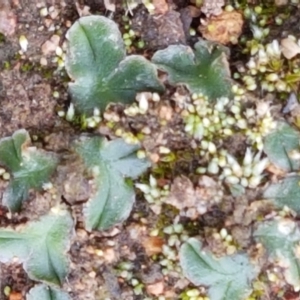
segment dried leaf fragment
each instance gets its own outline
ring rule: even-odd
[[[22,294],[18,292],[12,292],[11,294],[10,292],[9,299],[10,300],[22,300]]]
[[[285,58],[290,59],[291,59],[296,56],[296,55],[300,53],[300,47],[293,39],[289,38],[286,38],[281,40],[281,49],[283,54]]]
[[[146,288],[148,294],[151,294],[155,296],[159,296],[159,295],[163,294],[164,288],[164,281],[158,281],[160,282],[155,282],[157,283],[147,285]]]
[[[53,35],[51,38],[42,44],[41,48],[43,55],[47,56],[56,51],[57,47],[59,46],[60,38],[58,35]]]
[[[155,8],[154,10],[155,14],[163,14],[167,13],[168,9],[169,9],[168,4],[166,1],[167,0],[153,0],[152,3],[153,4]]]
[[[192,219],[196,219],[200,215],[205,214],[210,207],[221,199],[221,192],[218,183],[211,178],[207,176],[201,176],[199,180],[198,184],[195,189],[192,183],[188,177],[181,176],[174,179],[169,196],[164,202],[169,204],[175,207],[180,211],[181,215],[184,215]]]
[[[110,11],[115,12],[116,8],[115,2],[112,0],[104,0],[104,4],[106,9]]]
[[[192,18],[196,18],[200,17],[201,13],[201,10],[195,6],[190,5],[186,8],[188,8],[190,15]]]
[[[147,237],[143,240],[142,244],[145,249],[146,254],[150,257],[150,256],[161,253],[162,251],[162,247],[164,243],[163,239],[159,237],[154,236],[152,237]]]
[[[288,4],[288,0],[275,0],[275,5],[278,6],[283,6]]]
[[[198,29],[204,37],[208,40],[218,42],[222,44],[236,43],[239,36],[241,36],[243,23],[244,23],[242,13],[234,11],[230,12],[224,11],[220,15],[211,17],[211,18],[204,20],[204,24],[199,26]]]
[[[186,177],[184,176],[180,176],[182,177],[176,177],[172,185],[170,194],[166,200],[164,201],[167,203],[175,207],[180,210],[187,208],[193,207],[196,205],[197,199],[196,200],[195,190],[191,181]]]
[[[214,15],[216,16],[222,13],[222,6],[226,5],[224,0],[204,0],[202,5],[201,10],[206,16]]]
[[[2,33],[6,36],[10,36],[14,34],[17,22],[17,20],[15,15],[8,7],[4,7],[6,8],[0,10],[0,33]]]

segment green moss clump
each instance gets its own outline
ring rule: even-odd
[[[0,35],[0,44],[5,42],[5,37],[1,32]]]

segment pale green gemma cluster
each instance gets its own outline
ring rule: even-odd
[[[142,191],[146,200],[150,205],[150,206],[155,212],[159,213],[161,209],[161,207],[165,199],[166,199],[170,192],[170,188],[168,184],[163,186],[164,187],[159,187],[156,178],[151,175],[150,175],[148,184],[144,183],[136,183],[135,185],[138,189]]]
[[[158,236],[159,234],[163,234],[166,240],[166,241],[162,247],[162,252],[157,259],[162,268],[162,273],[166,276],[170,276],[179,283],[184,277],[182,269],[178,263],[178,253],[181,246],[189,237],[183,225],[175,221],[174,224],[165,227],[161,230],[157,229],[152,230],[150,233],[151,236]],[[187,287],[181,294],[179,299],[190,300],[208,300],[210,299],[206,296],[207,292],[205,288],[201,287],[197,289]]]
[[[246,36],[241,37],[241,43],[246,45],[244,46],[243,53],[250,55],[250,59],[246,65],[242,64],[238,65],[238,73],[234,73],[234,78],[237,79],[241,78],[244,83],[247,90],[253,91],[259,89],[270,92],[290,92],[292,88],[291,86],[295,81],[299,68],[299,61],[284,55],[284,51],[280,45],[281,41],[275,40],[269,43],[265,42],[266,38],[270,32],[269,24],[271,20],[277,25],[281,26],[286,18],[288,18],[289,14],[284,12],[278,13],[275,17],[269,13],[271,11],[262,5],[257,5],[253,7],[246,6],[243,10],[244,17],[248,22],[252,32],[252,39]],[[290,1],[285,1],[291,4],[298,4],[300,0],[292,0]],[[292,39],[300,45],[298,40],[292,36],[288,37]],[[236,6],[238,9],[238,3]]]
[[[233,126],[236,122],[235,117],[228,118],[225,108],[229,105],[229,99],[224,97],[221,98],[214,104],[209,103],[207,97],[202,95],[192,94],[192,103],[187,105],[187,109],[183,113],[185,124],[185,131],[193,136],[196,140],[202,140],[203,143],[207,142],[207,148],[209,152],[214,153],[216,152],[216,148],[214,144],[209,142],[211,140],[215,137],[220,138],[227,136],[233,135]]]
[[[268,104],[262,105],[258,103],[256,108],[244,108],[241,101],[243,90],[233,85],[233,89],[237,94],[233,101],[225,97],[220,98],[213,104],[206,99],[203,95],[192,94],[192,103],[187,105],[186,110],[182,113],[184,118],[185,126],[185,131],[192,135],[197,140],[201,140],[201,155],[205,155],[206,153],[215,154],[220,143],[226,138],[238,133],[243,133],[248,139],[248,143],[259,150],[263,150],[263,137],[277,126],[271,115],[268,107],[262,107]]]
[[[201,293],[199,289],[191,288],[190,288],[186,290],[180,295],[180,299],[185,300],[210,300],[210,298],[206,296],[201,296]]]
[[[119,263],[115,271],[119,277],[120,277],[127,281],[128,284],[132,286],[134,294],[136,295],[140,295],[143,294],[144,290],[144,284],[138,280],[138,279],[133,276],[134,266],[132,262],[128,261],[123,261]]]
[[[226,250],[226,254],[229,255],[236,253],[237,249],[237,248],[233,239],[232,235],[228,232],[226,228],[222,228],[219,232],[216,231],[212,233],[212,238],[222,243]]]
[[[180,279],[183,278],[182,270],[178,262],[178,253],[179,249],[183,242],[185,242],[189,237],[182,224],[174,222],[176,223],[167,226],[160,230],[156,228],[150,232],[150,235],[153,236],[163,235],[167,241],[162,245],[162,251],[156,259],[162,268],[162,272],[165,276],[170,275],[174,278]]]
[[[152,2],[152,0],[125,0],[126,4],[126,9],[127,7],[128,12],[132,13],[132,10],[136,8],[138,5],[142,3],[146,8],[150,14],[154,12],[155,8],[155,6]]]
[[[140,49],[144,48],[145,44],[145,42],[141,39],[139,37],[135,31],[131,28],[131,23],[132,23],[130,19],[127,15],[123,15],[122,19],[124,23],[124,28],[125,32],[124,32],[122,37],[125,45],[126,46],[126,50],[129,54],[130,53],[132,49],[130,48],[133,46],[135,46]],[[129,5],[130,6],[127,6],[128,11],[136,7],[131,7],[131,5]]]
[[[210,298],[205,296],[201,296],[201,294],[199,290],[194,288],[188,288],[187,290],[182,293],[181,294],[179,299],[186,300],[210,300]],[[162,295],[154,298],[149,297],[143,299],[145,300],[166,300],[171,298]]]
[[[144,92],[136,94],[136,101],[125,109],[124,112],[127,116],[133,117],[140,114],[144,115],[148,112],[150,105],[151,102],[158,102],[160,101],[160,97],[158,93]]]
[[[246,68],[242,68],[239,70],[247,90],[254,91],[259,87],[263,90],[270,92],[276,91],[277,92],[291,92],[291,83],[293,83],[293,79],[299,72],[300,65],[298,59],[287,59],[284,55],[282,48],[280,45],[278,40],[273,40],[272,42],[265,45],[259,43],[251,45],[250,50],[251,57],[247,63]],[[287,37],[295,43],[296,47],[300,47],[300,40],[298,40],[292,36]]]
[[[271,115],[268,103],[262,102],[256,104],[256,108],[244,108],[242,102],[243,96],[243,90],[237,86],[233,86],[233,90],[236,95],[233,100],[223,97],[219,99],[213,104],[209,102],[207,98],[202,95],[192,95],[192,101],[183,112],[185,124],[185,131],[192,135],[195,140],[199,141],[199,154],[208,161],[208,165],[199,167],[196,171],[201,174],[208,173],[218,175],[220,180],[224,180],[229,184],[239,184],[245,187],[254,188],[258,185],[263,177],[262,173],[268,164],[268,159],[262,158],[263,138],[275,128],[276,124]],[[239,163],[238,159],[229,154],[223,147],[223,143],[225,139],[238,133],[240,133],[247,138],[248,147],[243,160]],[[260,150],[255,156],[252,152],[251,148]]]
[[[244,187],[253,188],[257,187],[261,181],[263,177],[263,172],[267,166],[269,162],[267,158],[261,158],[263,152],[259,152],[254,155],[248,147],[245,154],[245,155],[241,163],[233,156],[226,151],[227,150],[222,149],[209,162],[207,167],[198,167],[197,172],[201,174],[206,173],[212,174],[219,175],[219,179],[224,181],[229,184],[239,184]]]
[[[5,179],[7,182],[10,178],[10,173],[5,170],[5,169],[1,167],[0,170],[0,175],[4,181]]]
[[[167,241],[162,247],[162,255],[159,260],[159,264],[162,266],[162,274],[167,275],[171,273],[173,277],[181,278],[183,277],[181,268],[178,263],[178,253],[180,245],[190,237],[185,233],[185,232],[182,224],[178,223],[177,224],[173,224],[164,228],[163,232],[167,239]],[[153,230],[152,235],[156,234]]]

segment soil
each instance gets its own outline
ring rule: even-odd
[[[24,128],[29,131],[35,146],[58,153],[62,158],[73,157],[69,150],[70,143],[85,131],[76,124],[72,124],[58,116],[57,112],[68,108],[70,101],[67,90],[68,78],[63,68],[58,67],[56,52],[45,47],[45,43],[52,40],[54,35],[59,36],[58,46],[63,47],[66,31],[80,16],[88,13],[108,15],[102,0],[75,1],[71,0],[3,0],[0,6],[0,30],[5,34],[0,36],[0,137],[10,136],[18,129]],[[77,176],[78,166],[76,161],[70,166],[62,165],[57,171],[55,181],[67,181],[69,185],[79,187],[70,191],[62,190],[57,193],[63,197],[54,200],[50,192],[31,192],[29,198],[23,206],[20,214],[11,214],[4,206],[0,207],[0,227],[13,227],[36,219],[45,214],[58,202],[63,202],[76,219],[76,227],[69,254],[70,262],[70,272],[62,288],[75,300],[94,300],[117,299],[128,300],[159,299],[159,290],[163,285],[165,299],[180,299],[180,293],[193,286],[185,279],[177,277],[176,273],[165,276],[159,263],[159,254],[156,260],[148,253],[165,240],[155,239],[148,244],[144,242],[152,229],[172,224],[173,220],[178,217],[176,209],[167,203],[163,205],[161,214],[156,214],[138,191],[134,208],[128,220],[106,232],[87,232],[84,228],[81,209],[89,193],[86,179]],[[119,126],[126,131],[137,133],[148,128],[152,134],[146,135],[142,146],[152,154],[151,160],[155,163],[160,157],[159,146],[167,146],[176,154],[177,160],[172,164],[162,162],[160,167],[153,168],[153,174],[163,174],[164,182],[160,184],[170,183],[177,177],[183,175],[189,178],[188,186],[192,203],[194,194],[203,192],[204,187],[194,191],[193,187],[198,181],[198,177],[193,173],[199,157],[193,151],[194,141],[182,130],[183,126],[179,101],[186,96],[187,92],[183,87],[174,88],[167,85],[167,90],[159,104],[152,104],[148,114],[134,117],[125,116],[122,106],[114,105],[108,111],[121,115]],[[253,213],[249,204],[260,197],[261,189],[259,188],[243,197],[233,197],[226,191],[222,205],[210,204],[208,213],[196,217],[194,223],[183,215],[182,220],[194,235],[200,235],[210,249],[218,256],[225,254],[224,245],[210,237],[227,224],[231,229],[231,234],[243,250],[248,250],[255,246],[250,239],[252,229],[250,225],[265,208],[259,208]],[[149,58],[153,52],[173,44],[193,45],[198,37],[191,37],[187,29],[196,22],[195,29],[200,24],[187,13],[188,1],[169,1],[172,8],[167,14],[157,17],[150,15],[143,5],[138,6],[130,17],[132,21],[132,28],[137,31],[146,43],[145,48],[132,50]],[[19,263],[0,264],[0,299],[25,299],[27,293],[37,282],[31,281]],[[125,261],[131,262],[133,277],[144,284],[144,292],[139,295],[131,283],[120,276],[119,265]],[[236,135],[226,141],[225,146],[232,155],[238,156],[245,152],[245,137]],[[266,288],[265,294],[255,299],[299,299],[287,284],[281,290],[284,298],[277,297],[274,290]],[[126,12],[118,2],[116,12],[113,17],[123,31],[125,24],[122,18]],[[103,125],[93,131],[111,138],[115,137],[114,131]],[[25,36],[28,42],[27,50],[22,52],[19,43],[20,36]],[[0,180],[0,199],[7,185],[7,181]],[[4,289],[8,285],[12,291],[9,296],[4,296]],[[48,7],[48,16],[41,16],[41,9]],[[187,191],[183,188],[179,191],[180,197],[186,197]],[[1,16],[6,18],[5,24],[1,20]],[[289,30],[288,24],[284,26],[285,30]],[[233,62],[234,65],[242,56]],[[232,48],[236,53],[236,45]],[[165,79],[162,73],[160,78]]]

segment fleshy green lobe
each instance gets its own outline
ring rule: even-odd
[[[181,246],[180,253],[180,263],[184,274],[194,285],[203,285],[208,286],[208,292],[210,299],[219,300],[230,300],[234,299],[239,300],[244,300],[251,292],[251,282],[257,274],[257,270],[255,268],[250,262],[246,254],[238,254],[230,256],[226,256],[219,259],[214,258],[211,254],[203,250],[200,242],[194,238],[191,238]]]
[[[40,189],[44,183],[48,182],[49,178],[55,170],[58,160],[56,154],[37,149],[34,147],[29,147],[30,141],[30,137],[26,130],[17,130],[11,137],[4,138],[0,140],[0,164],[6,167],[11,173],[11,179],[9,185],[3,194],[2,201],[3,205],[7,206],[12,211],[19,211],[23,201],[27,199],[29,189]]]
[[[130,103],[134,101],[137,92],[148,91],[162,92],[164,89],[157,77],[156,67],[143,57],[135,55],[126,57],[125,47],[122,38],[121,34],[117,26],[113,21],[102,16],[87,16],[79,19],[69,30],[67,34],[67,38],[69,42],[68,53],[66,59],[66,69],[69,75],[74,81],[69,84],[69,90],[73,101],[78,111],[87,114],[91,114],[96,107],[103,111],[110,102]]]
[[[135,199],[135,195],[131,179],[137,178],[141,174],[149,167],[149,162],[144,159],[138,159],[135,152],[139,149],[139,145],[131,145],[127,144],[121,139],[110,141],[100,137],[94,137],[92,138],[84,138],[80,140],[76,147],[77,152],[82,158],[87,168],[93,176],[93,181],[94,191],[86,205],[84,213],[86,226],[88,230],[96,229],[101,230],[107,229],[114,225],[123,221],[129,216]]]
[[[231,82],[229,69],[226,54],[226,48],[204,41],[200,41],[195,44],[195,50],[193,51],[190,47],[182,45],[171,45],[166,49],[158,51],[154,54],[152,60],[159,68],[168,73],[170,83],[175,84],[184,84],[193,93],[202,94],[211,100],[215,100],[220,97],[226,97],[231,95]]]

